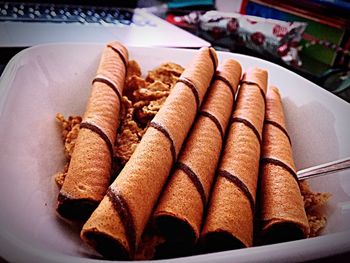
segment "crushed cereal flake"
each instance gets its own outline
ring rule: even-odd
[[[141,69],[138,63],[134,60],[129,60],[128,62],[128,66],[127,71],[126,78],[128,78],[132,76],[139,76],[140,78],[141,74]]]
[[[62,140],[64,144],[64,153],[67,159],[67,162],[62,172],[59,172],[54,175],[55,181],[59,188],[61,188],[68,170],[70,159],[74,150],[75,143],[79,132],[79,126],[82,120],[83,119],[79,116],[69,116],[67,120],[64,117],[61,113],[57,113],[56,116],[56,121],[60,124],[61,128],[61,134]]]
[[[308,214],[307,216],[310,228],[310,232],[309,237],[313,237],[317,236],[322,229],[326,226],[327,221],[325,216],[315,215],[310,215]]]
[[[65,179],[67,172],[68,172],[69,162],[67,162],[64,167],[64,170],[61,172],[59,172],[54,175],[55,181],[57,185],[60,188],[58,189],[62,188],[63,183]]]
[[[122,120],[118,132],[114,149],[115,153],[116,162],[123,166],[130,158],[136,148],[147,128],[149,123],[158,111],[166,99],[169,94],[171,89],[174,85],[184,69],[181,66],[174,63],[166,63],[150,72],[145,79],[141,78],[139,74],[133,75],[129,74],[126,79],[126,85],[124,90],[124,94],[122,106]],[[132,67],[137,68],[138,66],[134,61]]]
[[[309,184],[305,181],[301,181],[299,185],[300,185],[300,189],[303,197],[305,210],[308,218],[310,228],[310,232],[309,237],[313,237],[318,235],[322,229],[326,226],[327,221],[326,218],[320,210],[327,202],[332,195],[329,193],[316,193],[311,190]]]
[[[166,84],[170,85],[174,85],[184,69],[179,65],[171,62],[169,62],[161,65],[157,68],[149,72],[147,78],[146,76],[146,81],[151,83],[157,81],[157,80]]]
[[[61,127],[62,138],[64,145],[64,150],[65,156],[69,159],[70,159],[74,149],[75,143],[76,140],[79,132],[79,126],[82,120],[83,119],[79,116],[71,116],[66,120],[62,114],[57,112],[56,116],[56,120],[60,123]]]

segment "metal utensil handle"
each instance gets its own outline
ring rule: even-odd
[[[350,157],[349,157],[342,159],[323,164],[308,168],[298,171],[297,174],[299,180],[303,180],[319,176],[337,172],[350,168]]]

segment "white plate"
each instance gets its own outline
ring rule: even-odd
[[[53,44],[30,48],[16,55],[7,66],[0,80],[0,214],[0,255],[12,262],[94,262],[98,260],[85,258],[92,252],[79,239],[78,232],[57,219],[55,212],[57,189],[52,175],[63,168],[64,163],[63,148],[60,136],[60,130],[55,120],[55,113],[60,112],[66,116],[70,114],[82,114],[90,91],[90,83],[94,76],[103,46],[92,44]],[[296,164],[299,169],[350,156],[350,131],[349,127],[350,105],[314,84],[279,66],[262,60],[242,55],[218,52],[220,61],[230,57],[239,60],[243,68],[258,66],[269,70],[269,83],[280,87],[286,114],[287,124],[293,144]],[[308,260],[337,254],[350,251],[350,170],[321,178],[313,179],[311,183],[314,190],[331,192],[333,196],[326,209],[329,224],[321,237],[267,246],[236,250],[184,258],[182,260],[188,262],[222,262],[226,261],[247,262],[262,261],[271,262]],[[141,65],[144,73],[163,62],[172,61],[185,65],[196,51],[192,50],[129,47],[130,58],[138,61]],[[167,261],[178,262],[179,258]]]

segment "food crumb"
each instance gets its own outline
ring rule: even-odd
[[[141,77],[140,67],[136,61],[130,61],[124,91],[124,95],[122,99],[121,122],[118,131],[114,149],[116,166],[121,169],[130,158],[136,148],[147,128],[149,123],[153,118],[161,107],[184,69],[180,65],[170,62],[162,64],[160,66],[149,72],[145,79]]]
[[[55,181],[58,187],[61,188],[63,184],[66,174],[68,170],[69,164],[72,154],[74,150],[75,143],[79,132],[79,126],[82,120],[83,119],[79,116],[69,116],[67,120],[64,117],[61,113],[57,113],[56,116],[56,121],[60,124],[61,130],[61,136],[64,146],[64,153],[66,157],[67,161],[67,162],[64,167],[63,171],[59,172],[54,175]]]
[[[310,228],[310,232],[309,237],[313,237],[318,236],[320,232],[327,224],[327,220],[321,208],[325,205],[331,196],[331,193],[321,193],[313,192],[310,188],[309,184],[305,181],[301,181],[299,185],[300,185],[300,189],[303,197],[305,210],[308,220]]]
[[[61,189],[65,178],[68,171],[69,164],[69,160],[67,160],[67,162],[64,167],[63,171],[59,172],[57,172],[54,176],[56,184],[57,185],[59,189]]]

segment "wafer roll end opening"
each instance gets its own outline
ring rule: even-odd
[[[154,223],[156,230],[165,240],[161,245],[157,246],[155,258],[160,259],[185,256],[189,254],[193,248],[197,239],[197,236],[193,228],[186,220],[170,214],[159,214],[154,217]]]
[[[227,231],[222,231],[218,230],[220,231],[210,232],[207,233],[201,238],[200,243],[201,250],[205,253],[217,252],[222,251],[237,249],[244,248],[246,247],[243,243]]]
[[[166,214],[160,214],[155,217],[155,224],[157,229],[168,241],[182,244],[185,246],[193,246],[196,241],[197,237],[194,230],[190,224],[186,221],[178,217],[172,215]]]
[[[262,244],[266,245],[267,244],[272,244],[291,241],[306,238],[306,236],[304,233],[303,229],[298,225],[294,223],[290,222],[284,222],[282,223],[276,223],[263,230],[261,236],[261,240]]]
[[[116,260],[116,259],[121,260],[129,260],[131,259],[130,255],[125,247],[122,243],[106,234],[100,232],[94,229],[84,230],[81,233],[81,237],[84,241],[95,249],[100,254],[107,259]]]
[[[60,193],[58,197],[58,202],[56,210],[60,216],[70,220],[84,221],[88,219],[92,213],[96,208],[98,204],[96,201],[88,199],[72,199],[68,197],[67,197]]]

